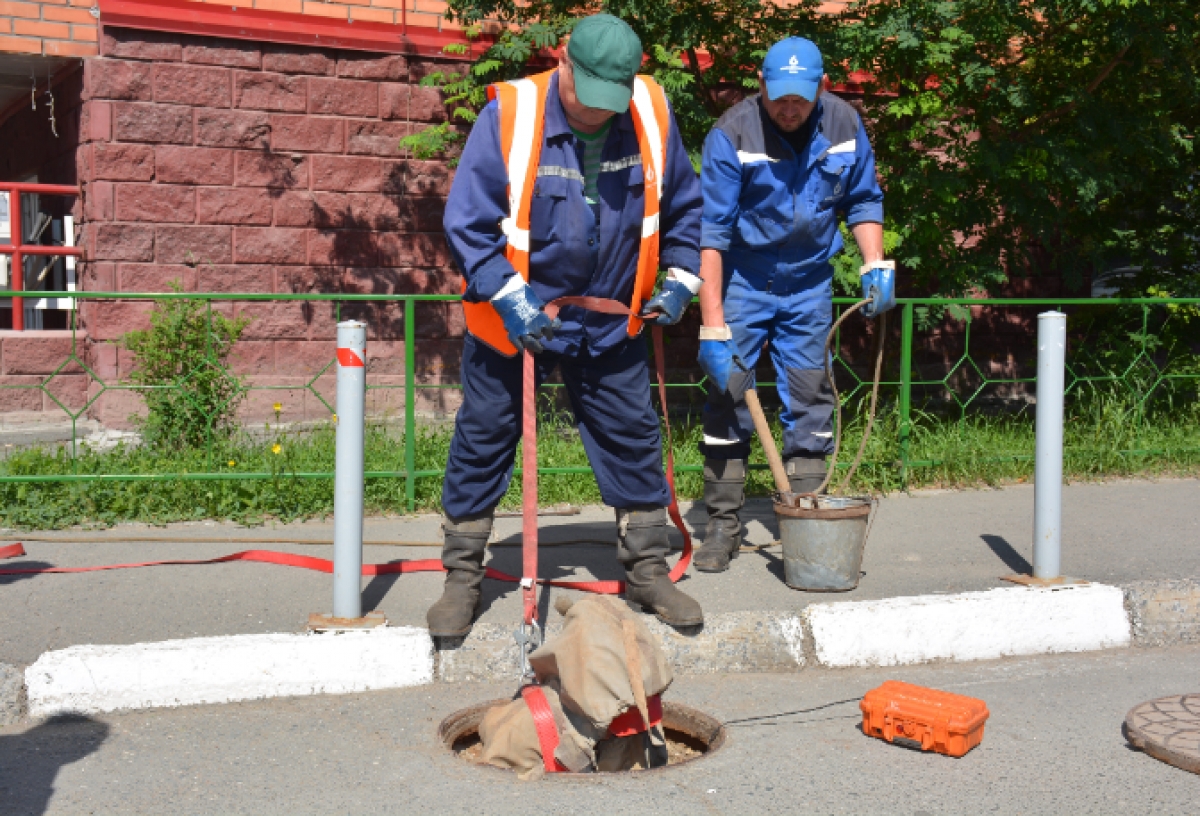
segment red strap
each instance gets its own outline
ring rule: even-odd
[[[532,352],[524,351],[523,362],[522,491],[523,549],[522,582],[523,620],[527,626],[537,620],[538,531],[537,520],[538,497],[537,461],[536,366]]]
[[[611,722],[608,731],[609,735],[615,737],[624,737],[646,732],[648,728],[660,725],[663,717],[661,699],[661,695],[654,695],[647,698],[647,707],[651,722],[647,726],[636,707],[631,708]]]
[[[521,694],[531,712],[540,745],[544,766],[547,773],[564,772],[569,770],[559,762],[555,755],[559,742],[559,735],[552,711],[541,687],[537,685],[531,684],[522,687]]]

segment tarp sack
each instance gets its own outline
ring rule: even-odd
[[[617,600],[601,596],[588,596],[572,604],[560,596],[555,608],[565,617],[563,633],[531,654],[529,660],[552,712],[560,739],[554,757],[570,772],[621,771],[666,765],[666,747],[661,727],[624,737],[608,737],[611,721],[635,708],[645,724],[651,721],[647,698],[664,693],[674,678],[660,646],[639,617]],[[516,771],[521,779],[539,779],[545,772],[540,743],[531,711],[519,694],[511,703],[488,710],[479,728],[483,762]]]
[[[531,653],[529,662],[540,683],[557,690],[564,707],[588,720],[601,737],[606,733],[610,723],[631,708],[636,708],[647,725],[650,721],[646,701],[648,697],[662,694],[674,680],[671,668],[656,638],[652,636],[639,615],[632,612],[623,602],[604,596],[587,596],[571,604],[561,596],[556,606],[565,617],[563,633]]]
[[[479,733],[483,746],[481,760],[488,764],[517,771],[519,778],[523,780],[539,779],[545,773],[541,747],[533,717],[524,699],[519,695],[507,705],[493,707],[485,715],[479,727]],[[594,738],[588,738],[580,734],[571,719],[576,719],[585,730],[590,730],[586,722],[564,711],[557,693],[552,688],[544,688],[543,692],[553,715],[559,738],[555,758],[571,772],[589,772],[595,769]]]

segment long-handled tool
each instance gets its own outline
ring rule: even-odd
[[[751,386],[747,389],[744,398],[752,417],[756,432],[765,454],[781,501],[794,504],[794,495],[791,491],[788,477],[763,410],[755,387]]]

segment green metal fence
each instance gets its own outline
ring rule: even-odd
[[[1122,387],[1142,406],[1168,391],[1193,396],[1200,374],[1194,348],[1182,357],[1166,354],[1153,332],[1154,316],[1174,309],[1200,315],[1200,298],[1080,299],[914,299],[900,299],[891,316],[889,364],[881,386],[897,414],[894,432],[898,455],[894,461],[875,464],[895,468],[903,485],[912,469],[938,465],[937,461],[914,459],[910,449],[915,410],[935,404],[940,411],[958,411],[961,416],[984,409],[988,390],[1007,389],[1010,405],[1018,392],[1033,393],[1036,312],[1056,307],[1090,319],[1118,308],[1141,319],[1141,331],[1131,330],[1107,358],[1084,343],[1068,357],[1067,395],[1101,387]],[[212,305],[224,302],[285,301],[332,304],[331,317],[341,320],[343,308],[361,309],[363,303],[402,309],[404,352],[403,385],[372,385],[368,371],[368,390],[399,389],[403,390],[404,469],[367,471],[367,479],[403,479],[408,510],[415,508],[417,479],[441,477],[443,470],[416,468],[417,393],[420,389],[455,388],[454,384],[417,382],[417,307],[422,304],[459,300],[451,295],[273,294],[250,293],[40,293],[83,301],[197,299]],[[39,383],[4,384],[0,390],[39,390],[61,409],[74,428],[105,393],[146,389],[126,382],[106,382],[90,365],[73,329],[71,353]],[[73,473],[0,475],[0,483],[279,479],[280,472],[231,472],[215,466],[211,450],[205,470],[174,473]],[[1000,313],[1009,314],[1025,309],[1025,321],[1007,335],[1019,352],[999,374],[978,358],[979,324]],[[846,338],[835,358],[835,368],[844,388],[841,396],[851,418],[861,408],[871,383],[846,348],[854,338]],[[77,365],[91,382],[86,403],[70,405],[55,393],[54,379]],[[307,389],[333,414],[334,409],[316,387],[318,380],[332,370],[332,354],[327,365],[303,385],[247,385],[246,392]],[[287,479],[332,479],[333,471],[286,472]],[[946,335],[946,321],[929,318],[949,309],[962,329]],[[543,474],[588,473],[587,467],[543,467]],[[704,389],[703,380],[671,384],[672,388]],[[860,322],[855,329],[863,363],[867,356]],[[1120,453],[1136,456],[1163,452],[1131,449]],[[835,298],[835,306],[843,307],[855,301],[850,298]],[[184,371],[174,388],[183,388],[190,373]],[[73,459],[77,451],[75,443],[64,447]],[[1193,361],[1181,367],[1178,359]],[[213,357],[205,364],[220,365]],[[699,470],[693,464],[681,470]]]

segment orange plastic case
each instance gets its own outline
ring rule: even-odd
[[[888,681],[866,694],[859,705],[863,713],[862,731],[867,735],[955,757],[961,757],[981,742],[989,712],[984,701],[974,698],[896,681]]]

